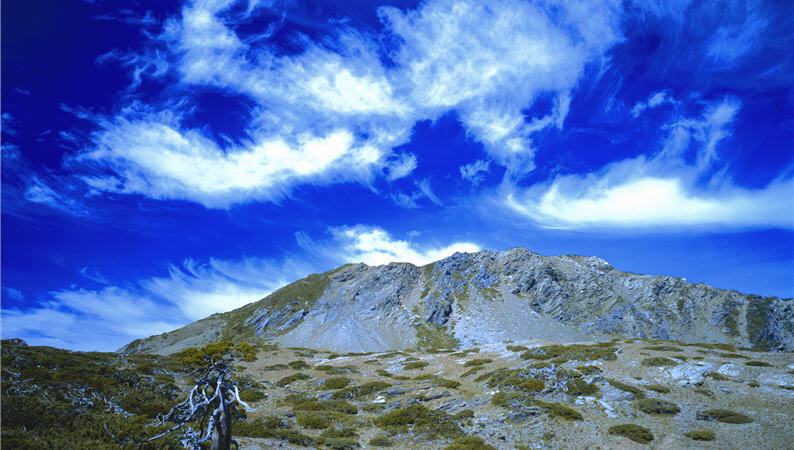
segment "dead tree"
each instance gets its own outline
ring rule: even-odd
[[[184,364],[196,367],[195,373],[201,377],[192,387],[185,400],[171,408],[167,414],[159,416],[153,426],[165,426],[175,424],[165,431],[144,441],[153,441],[185,427],[181,443],[187,449],[199,450],[202,443],[211,439],[213,450],[229,450],[233,442],[237,448],[236,442],[232,438],[232,416],[237,404],[249,411],[255,410],[240,399],[238,386],[231,382],[231,374],[234,369],[233,362],[239,360],[251,361],[255,359],[255,352],[253,347],[247,344],[233,344],[226,341],[208,345],[200,349],[190,348],[180,353],[177,358]],[[190,424],[198,423],[198,429],[194,430]]]

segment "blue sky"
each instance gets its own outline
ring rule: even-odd
[[[113,350],[133,339],[161,333],[214,313],[242,306],[295,279],[349,262],[429,262],[459,251],[498,250],[521,245],[544,255],[569,254],[598,255],[622,271],[677,276],[740,292],[791,298],[794,294],[794,13],[787,2],[600,1],[255,1],[36,1],[2,3],[2,335],[40,344],[83,350]]]

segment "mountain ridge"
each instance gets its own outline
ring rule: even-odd
[[[543,256],[518,247],[506,250],[456,254],[421,267],[405,262],[382,265],[348,264],[322,274],[314,274],[283,287],[263,299],[226,313],[216,314],[170,332],[132,342],[118,351],[125,353],[168,353],[218,340],[267,342],[289,347],[303,347],[349,352],[468,347],[511,340],[533,340],[555,342],[597,341],[619,337],[722,343],[770,351],[791,351],[794,347],[794,302],[773,297],[763,297],[689,283],[680,278],[618,271],[601,258],[575,255]]]

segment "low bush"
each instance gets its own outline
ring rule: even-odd
[[[285,387],[297,381],[304,380],[311,378],[310,376],[299,372],[294,374],[286,376],[277,381],[275,384],[280,387]]]
[[[746,366],[759,367],[773,367],[771,366],[773,365],[763,361],[759,361],[753,360],[755,361],[749,361],[745,363]]]
[[[608,434],[621,436],[642,444],[647,444],[655,439],[650,430],[644,427],[634,424],[624,424],[622,425],[617,425],[609,427]]]
[[[361,385],[349,387],[335,391],[332,395],[332,398],[337,399],[357,399],[365,397],[371,394],[387,388],[391,386],[391,384],[378,381],[370,382]]]
[[[656,367],[670,367],[680,364],[675,361],[668,358],[662,357],[650,357],[652,358],[647,358],[643,360],[641,364],[645,366]]]
[[[573,409],[558,403],[545,402],[536,399],[535,403],[554,417],[560,418],[566,420],[583,420],[582,414]]]
[[[697,441],[713,441],[715,438],[715,432],[708,430],[693,430],[686,433],[685,432],[685,436]]]
[[[635,399],[641,399],[645,398],[645,394],[640,388],[627,384],[621,382],[616,380],[610,379],[605,378],[605,381],[615,388],[634,394]]]
[[[325,380],[322,386],[322,389],[327,390],[334,390],[343,388],[349,385],[352,380],[346,377],[334,377]]]
[[[405,370],[413,370],[422,369],[428,366],[429,364],[428,362],[422,361],[411,361],[413,362],[408,362],[404,364],[403,363],[402,369]]]
[[[680,412],[680,408],[674,403],[659,399],[653,398],[645,398],[635,402],[635,406],[642,411],[649,414],[657,414],[674,415]]]
[[[412,431],[417,434],[425,435],[431,438],[457,438],[463,436],[463,432],[456,418],[441,411],[427,409],[422,405],[415,405],[389,412],[378,417],[373,420],[374,425],[386,431],[394,434]]]
[[[741,413],[723,409],[713,409],[711,410],[701,411],[696,414],[697,420],[704,420],[715,421],[734,424],[743,424],[752,423],[753,419]]]
[[[453,443],[445,447],[444,450],[496,450],[496,448],[490,445],[486,444],[482,438],[474,436],[465,436],[454,440]]]

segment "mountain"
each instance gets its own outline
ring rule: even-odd
[[[600,258],[577,256],[542,256],[520,247],[498,252],[460,253],[421,267],[403,262],[373,267],[362,264],[350,264],[322,274],[314,274],[293,283],[256,302],[226,313],[216,314],[176,330],[127,344],[119,352],[167,354],[219,340],[267,342],[286,347],[301,347],[346,352],[365,352],[408,349],[466,348],[509,341],[570,342],[594,341],[618,337],[720,343],[768,351],[794,351],[794,301],[743,294],[666,276],[648,276],[619,271]]]

